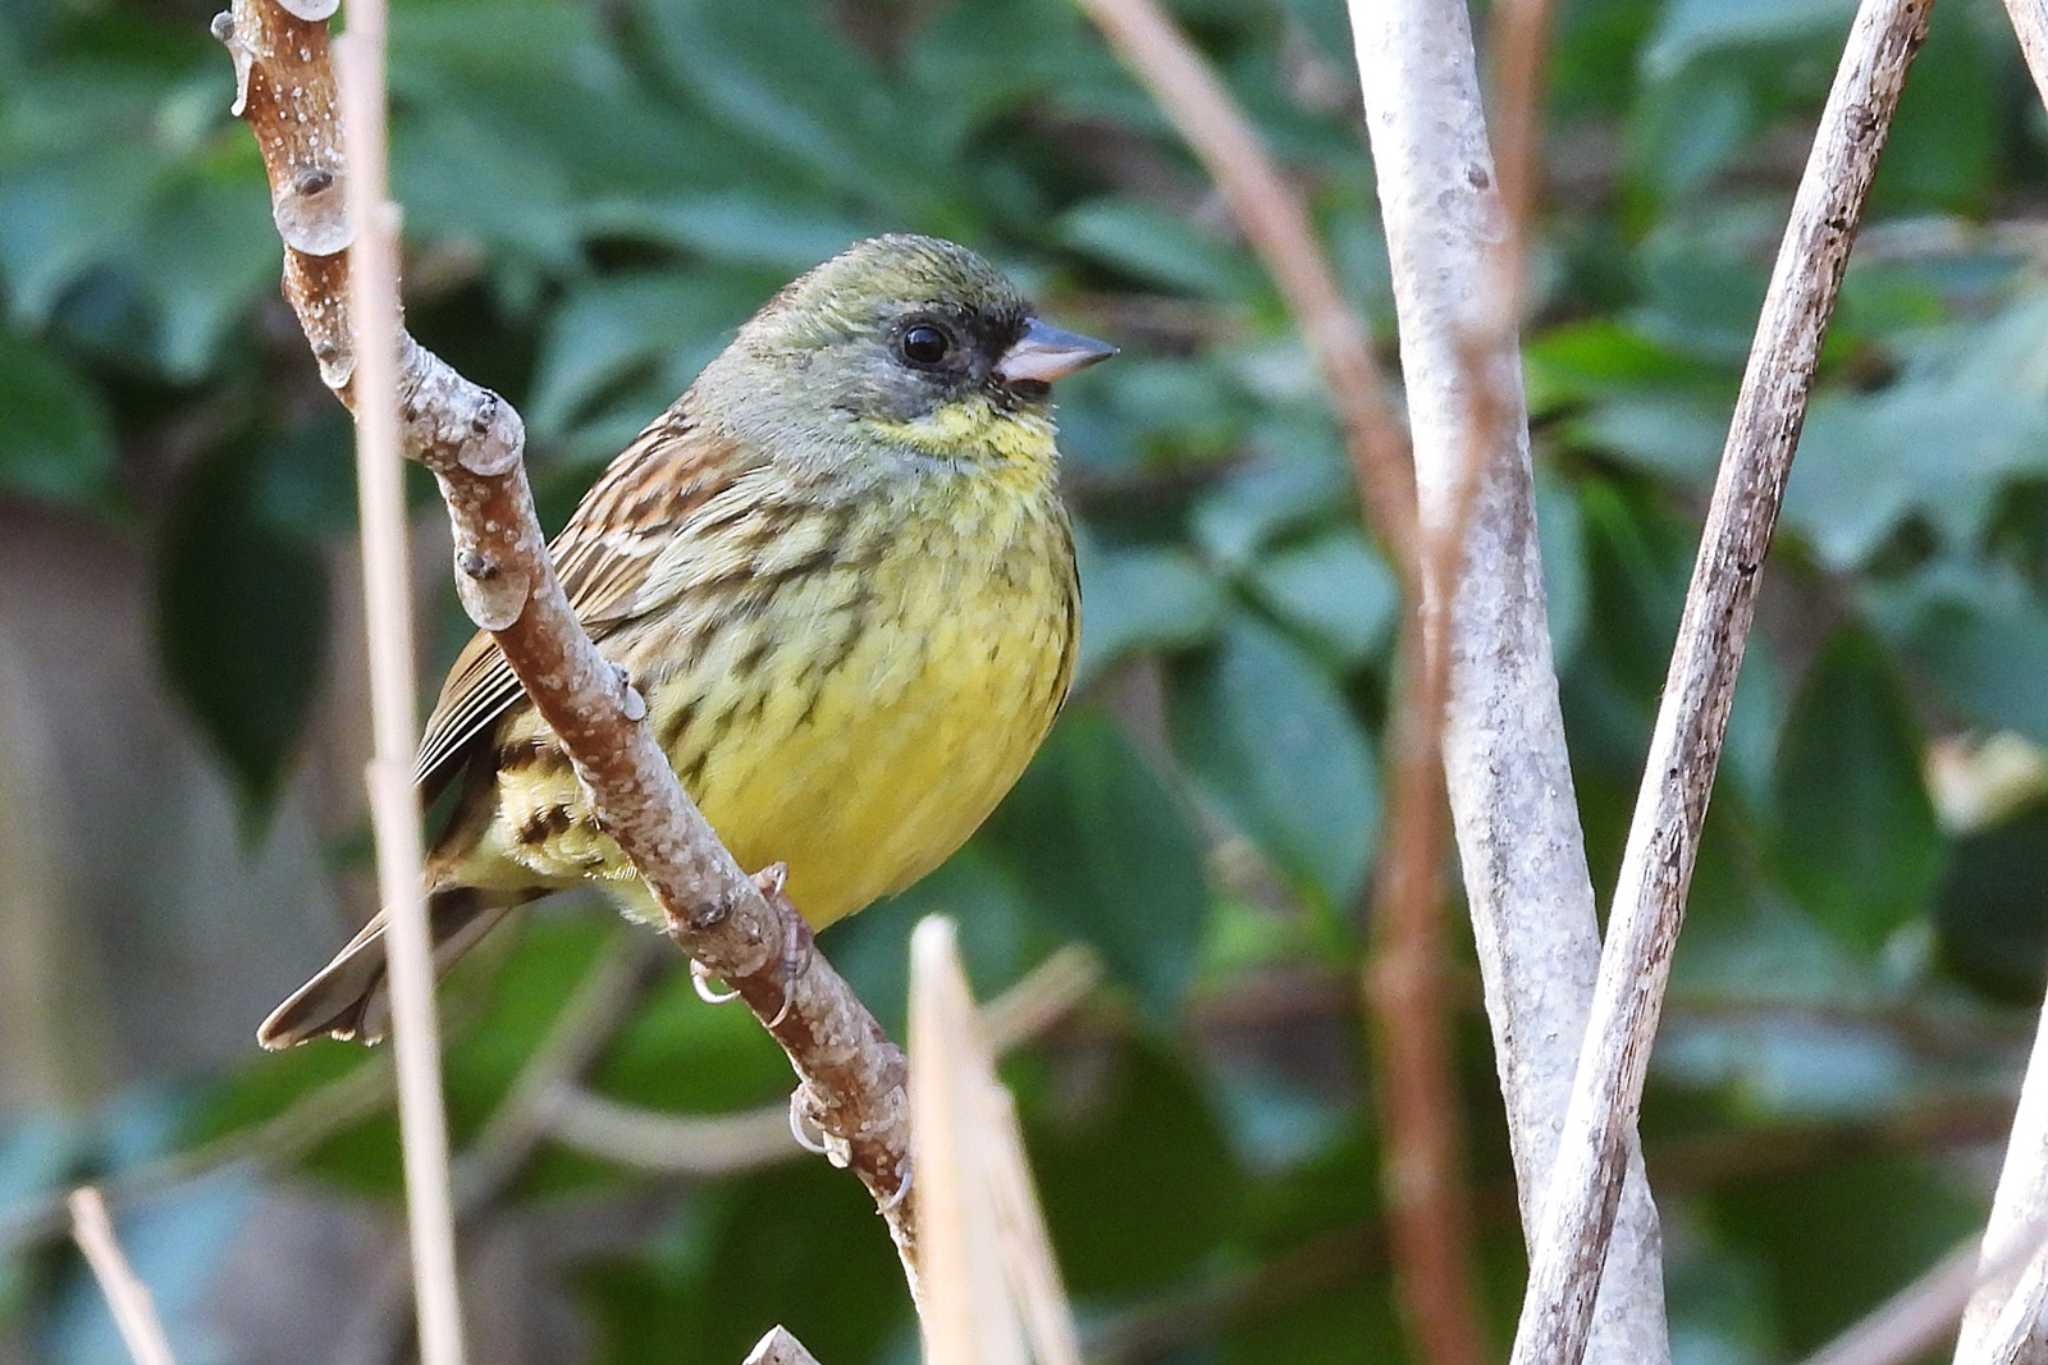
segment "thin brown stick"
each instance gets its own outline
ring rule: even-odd
[[[1622,865],[1593,1007],[1539,1227],[1513,1357],[1517,1365],[1576,1365],[1583,1355],[1666,983],[1763,565],[1804,416],[1816,364],[1864,204],[1911,59],[1926,35],[1930,0],[1865,0],[1852,27],[1794,203],[1739,394],[1681,623]]]
[[[104,1203],[97,1189],[82,1186],[68,1197],[74,1238],[99,1284],[122,1339],[136,1365],[176,1365],[148,1289],[135,1274],[119,1244]]]
[[[785,1328],[778,1326],[765,1335],[748,1354],[742,1365],[820,1365],[815,1357]]]
[[[1398,572],[1407,572],[1415,554],[1415,493],[1406,444],[1370,348],[1369,331],[1345,301],[1334,271],[1316,237],[1302,198],[1279,173],[1228,91],[1155,0],[1080,0],[1081,6],[1152,95],[1199,158],[1302,329],[1337,412],[1370,521],[1386,543]]]
[[[367,229],[359,233],[347,296],[356,356],[357,458],[373,735],[369,783],[380,897],[388,915],[389,975],[411,1268],[423,1365],[463,1365],[464,1349],[446,1118],[441,1091],[439,1026],[434,999],[434,973],[422,878],[424,855],[418,804],[408,773],[417,736],[408,544],[399,435],[396,209],[386,199],[385,0],[351,0],[349,33],[336,57],[350,177],[344,189],[348,216]]]
[[[510,404],[463,378],[400,331],[401,448],[436,474],[453,521],[457,587],[472,618],[492,635],[537,708],[572,758],[597,815],[667,912],[668,932],[682,950],[733,987],[784,1049],[800,1079],[796,1104],[876,1198],[916,1294],[915,1195],[905,1189],[909,1135],[905,1062],[848,985],[811,946],[810,932],[771,874],[758,884],[741,870],[689,800],[645,725],[645,702],[583,632],[555,576],[536,518],[522,460],[523,426]],[[276,0],[238,0],[214,27],[234,57],[238,81],[236,105],[256,136],[272,189],[273,214],[286,245],[284,287],[329,387],[351,404],[357,360],[348,325],[347,283],[354,233],[339,194],[347,173],[340,156],[323,0],[298,0],[293,7],[320,17],[304,19]]]
[[[1408,1320],[1426,1359],[1477,1363],[1482,1351],[1470,1271],[1470,1219],[1442,975],[1442,772],[1437,756],[1447,666],[1443,629],[1411,606],[1400,652],[1405,663],[1385,856],[1374,897],[1375,949],[1366,981],[1382,1063],[1379,1069],[1388,1148],[1384,1170]],[[1430,575],[1453,576],[1461,539],[1457,534],[1419,536],[1407,445],[1392,412],[1361,321],[1346,303],[1299,197],[1282,177],[1226,89],[1155,0],[1082,0],[1085,8],[1199,155],[1308,338],[1334,402],[1367,514],[1389,545],[1409,603],[1421,602]]]

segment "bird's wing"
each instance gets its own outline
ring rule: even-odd
[[[550,549],[556,571],[579,619],[597,641],[675,594],[677,584],[653,573],[660,556],[700,510],[764,461],[736,439],[692,420],[687,396],[633,440],[590,489]],[[469,641],[452,666],[424,731],[414,769],[414,782],[427,782],[520,698],[523,689],[490,634],[480,632]]]

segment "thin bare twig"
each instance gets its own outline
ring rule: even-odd
[[[2010,1272],[2019,1271],[2030,1256],[2040,1250],[2045,1228],[2037,1223],[2025,1229],[2026,1237],[1994,1258],[1982,1259],[1984,1239],[1976,1235],[1964,1240],[1920,1276],[1809,1358],[1804,1365],[1902,1365],[1935,1348],[1954,1329],[1976,1289]]]
[[[349,33],[336,61],[350,175],[344,200],[350,220],[360,225],[348,297],[357,365],[355,380],[359,495],[373,735],[369,782],[380,898],[388,914],[389,975],[411,1266],[423,1365],[462,1365],[465,1356],[455,1244],[447,1127],[441,1091],[439,1026],[434,1001],[435,975],[422,878],[424,851],[418,803],[408,773],[417,733],[408,546],[399,432],[396,209],[386,199],[385,0],[351,0]]]
[[[73,1235],[98,1282],[112,1314],[121,1337],[136,1365],[176,1365],[148,1289],[134,1272],[120,1246],[100,1193],[92,1187],[81,1187],[69,1196]]]
[[[1624,857],[1592,1009],[1554,1169],[1544,1199],[1513,1359],[1517,1365],[1576,1365],[1583,1355],[1666,983],[1760,577],[1803,419],[1816,363],[1866,197],[1912,57],[1926,34],[1929,0],[1866,0],[1854,21],[1794,203],[1741,387],[1683,614]]]
[[[668,932],[682,950],[733,987],[784,1049],[800,1079],[796,1104],[876,1198],[916,1296],[915,1195],[905,1189],[909,1140],[905,1060],[837,972],[811,946],[809,930],[770,874],[759,884],[740,869],[687,797],[645,724],[645,701],[597,651],[570,608],[546,551],[522,464],[523,426],[510,404],[462,377],[400,330],[401,448],[436,473],[453,522],[457,586],[471,618],[488,631],[574,763],[597,815],[667,913]],[[357,358],[348,325],[347,284],[356,232],[340,198],[348,171],[339,154],[325,17],[334,7],[325,0],[238,0],[214,25],[236,61],[237,104],[257,138],[272,189],[273,214],[286,245],[284,287],[330,389],[353,404]]]

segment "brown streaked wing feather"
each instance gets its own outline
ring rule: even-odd
[[[691,514],[758,460],[740,458],[743,449],[732,438],[699,425],[689,414],[687,396],[633,440],[591,488],[549,550],[559,578],[579,619],[597,641],[653,604],[642,602],[641,589],[654,559]],[[521,686],[490,635],[479,632],[457,656],[425,728],[414,769],[414,782],[428,782],[472,739],[490,727],[521,695]]]

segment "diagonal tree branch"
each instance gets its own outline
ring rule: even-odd
[[[1352,21],[1395,291],[1424,534],[1454,535],[1463,566],[1426,564],[1425,592],[1449,609],[1442,627],[1450,656],[1443,764],[1510,1128],[1525,1230],[1531,1242],[1598,970],[1599,930],[1574,793],[1548,629],[1516,330],[1521,227],[1532,192],[1534,74],[1516,60],[1533,57],[1533,38],[1503,48],[1509,154],[1497,175],[1488,141],[1469,21],[1463,0],[1389,0],[1352,6]],[[1601,1292],[1595,1359],[1632,1363],[1668,1360],[1658,1223],[1631,1130],[1628,1180],[1612,1270]]]
[[[1804,418],[1816,364],[1866,198],[1911,59],[1924,39],[1932,0],[1865,0],[1855,19],[1795,198],[1738,397],[1645,766],[1645,774],[1621,867],[1601,968],[1554,1170],[1546,1187],[1514,1353],[1514,1365],[1577,1365],[1583,1353],[1625,1173],[1651,1050],[1761,573]]]
[[[470,617],[490,633],[569,754],[600,818],[668,913],[668,932],[683,951],[729,983],[781,1044],[801,1080],[796,1104],[872,1194],[884,1215],[916,1296],[915,1200],[907,1189],[909,1130],[905,1059],[849,987],[811,945],[810,931],[780,891],[779,876],[747,877],[691,803],[644,724],[645,701],[598,652],[574,616],[549,560],[523,467],[523,425],[510,404],[461,376],[400,331],[401,448],[436,474],[454,526],[456,583]],[[236,111],[247,119],[263,155],[285,254],[283,284],[328,386],[351,405],[356,360],[351,346],[347,284],[354,230],[342,206],[344,178],[326,24],[333,0],[237,0],[213,30],[233,55],[237,77]]]

